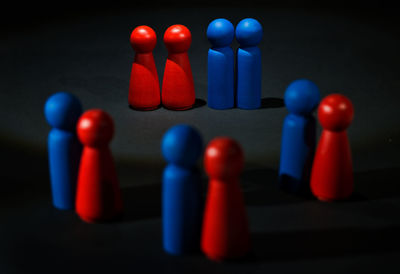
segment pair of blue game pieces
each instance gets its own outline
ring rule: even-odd
[[[248,47],[257,46],[261,41],[263,34],[263,30],[261,25],[256,19],[250,18],[246,18],[240,21],[237,26],[235,31],[233,24],[228,20],[223,18],[219,18],[212,21],[209,25],[207,29],[207,37],[211,43],[213,47],[221,48],[224,47],[229,47],[233,41],[235,36],[241,47]]]
[[[215,109],[227,109],[235,107],[246,109],[258,109],[261,105],[261,55],[260,50],[257,46],[261,41],[263,34],[262,26],[258,21],[252,18],[247,18],[240,21],[235,29],[231,22],[226,19],[220,18],[212,21],[209,25],[207,31],[207,36],[212,46],[208,53],[208,107]],[[232,49],[230,46],[235,36],[240,45],[236,55],[236,72],[235,69],[235,57]]]

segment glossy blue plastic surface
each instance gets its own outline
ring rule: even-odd
[[[262,38],[263,32],[261,24],[257,20],[250,18],[246,18],[239,22],[236,29],[236,37],[240,45],[240,47],[237,52],[237,73],[236,86],[237,90],[236,97],[237,107],[244,109],[258,109],[261,105],[261,69],[262,67],[260,50],[257,46]]]
[[[53,204],[56,208],[65,210],[74,208],[75,204],[75,197],[77,177],[82,147],[76,136],[75,126],[82,112],[82,108],[78,99],[69,93],[61,92],[53,95],[48,99],[45,105],[45,115],[48,122],[53,127],[48,136],[48,146],[49,166],[51,186]]]
[[[168,130],[164,136],[162,142],[162,150],[164,158],[169,162],[163,173],[162,186],[162,210],[163,246],[165,251],[171,254],[180,255],[199,250],[200,244],[200,236],[203,204],[200,174],[195,165],[203,150],[202,140],[200,134],[194,129],[186,125],[177,125]]]
[[[318,87],[312,81],[305,79],[300,79],[292,82],[287,88],[284,95],[284,101],[286,106],[290,113],[306,116],[313,112],[317,107],[320,101],[320,93]]]
[[[173,164],[169,164],[165,169],[163,175],[162,198],[163,239],[163,245],[165,250],[171,254],[180,255],[199,250],[203,203],[202,198],[202,191],[200,177],[200,173],[196,168],[188,169]]]
[[[74,133],[54,128],[50,132],[48,138],[48,147],[49,163],[53,204],[56,208],[65,210],[74,209],[77,178],[81,153],[81,145]]]
[[[207,30],[207,36],[213,47],[208,51],[208,107],[215,109],[226,109],[234,107],[235,100],[234,77],[234,55],[231,46],[234,36],[234,27],[231,22],[225,19],[216,19],[210,23]]]
[[[199,133],[193,128],[187,125],[180,124],[170,128],[164,135],[162,141],[162,153],[164,157],[168,163],[175,164],[181,166],[185,166],[189,168],[193,167],[202,153],[203,148],[202,139]]]
[[[285,93],[285,104],[290,113],[287,116],[284,121],[282,133],[280,165],[279,174],[279,183],[281,188],[290,192],[309,192],[309,179],[315,150],[316,140],[316,121],[312,113],[318,105],[320,100],[319,88],[309,80],[301,79],[293,82],[287,89]]]

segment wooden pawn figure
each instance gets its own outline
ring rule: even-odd
[[[203,203],[202,198],[201,175],[195,164],[201,155],[203,150],[202,139],[198,131],[187,125],[176,125],[168,130],[165,134],[162,140],[162,153],[168,164],[164,170],[162,184],[162,215],[163,237],[163,244],[164,250],[170,254],[179,255],[200,250],[200,238]]]
[[[309,189],[310,183],[310,176],[315,149],[316,139],[316,122],[312,112],[318,107],[320,99],[319,88],[312,82],[305,79],[300,79],[291,83],[286,90],[284,97],[285,104],[289,112],[284,121],[283,126],[281,144],[281,152],[279,172],[279,187],[289,192],[302,192],[307,195],[310,191]]]
[[[235,59],[231,44],[234,38],[234,27],[231,22],[222,18],[212,20],[207,29],[207,37],[212,45],[208,52],[208,107],[215,109],[224,109],[233,108],[235,100],[234,77],[234,59]]]
[[[114,133],[114,126],[112,118],[105,112],[99,109],[92,109],[84,113],[78,121],[77,130],[78,136],[84,147],[81,159],[78,180],[76,203],[76,211],[80,218],[87,222],[98,222],[109,221],[121,216],[122,212],[122,200],[118,181],[109,145]]]
[[[79,164],[81,156],[82,147],[76,135],[76,124],[82,112],[82,107],[79,99],[69,93],[63,92],[58,92],[49,97],[45,105],[45,115],[48,122],[52,127],[48,137],[48,146],[49,166],[51,186],[53,204],[56,208],[64,210],[74,209],[75,205],[76,187]]]
[[[261,68],[262,70],[261,53],[258,44],[262,41],[263,31],[261,24],[257,20],[250,18],[246,18],[239,22],[236,28],[236,38],[240,45],[239,49],[237,51],[237,66],[236,85],[237,91],[236,95],[237,107],[244,109],[258,109],[261,105]]]
[[[213,139],[207,146],[204,160],[205,170],[210,178],[204,214],[201,247],[206,256],[213,260],[219,261],[226,259],[232,259],[244,256],[249,250],[250,244],[248,224],[243,195],[239,183],[239,176],[243,168],[244,162],[244,158],[242,150],[239,144],[230,138],[224,137]]]
[[[188,51],[191,44],[191,33],[184,25],[172,25],[165,31],[164,38],[164,42],[168,51],[168,55],[164,71],[164,76],[162,86],[162,103],[166,108],[174,110],[184,110],[192,108],[195,102],[195,93],[192,72],[188,55]]]
[[[129,94],[128,99],[130,107],[140,110],[152,110],[158,108],[160,104],[160,91],[159,80],[155,63],[152,51],[153,51],[157,40],[156,35],[153,29],[147,26],[138,26],[132,31],[130,39],[131,45],[135,51],[135,57],[132,66],[129,89]]]
[[[354,114],[353,106],[350,100],[346,97],[340,94],[331,94],[323,99],[320,104],[318,110],[318,117],[323,129],[315,155],[311,175],[311,189],[313,194],[321,201],[333,201],[347,198],[353,193],[353,172],[350,146],[346,130],[352,121]]]

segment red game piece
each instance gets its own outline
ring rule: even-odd
[[[318,117],[323,129],[314,159],[311,177],[311,189],[314,195],[321,201],[330,201],[347,198],[352,194],[353,188],[353,176],[351,152],[346,130],[352,121],[354,113],[353,107],[351,101],[345,96],[338,94],[331,94],[322,100],[318,109]]]
[[[220,261],[218,260],[237,258],[243,256],[248,252],[250,245],[247,216],[243,197],[239,182],[239,176],[243,168],[244,162],[244,158],[242,150],[239,144],[230,138],[222,137],[211,141],[206,149],[204,161],[205,169],[210,178],[203,222],[201,245],[203,251],[210,259]]]
[[[79,120],[77,126],[77,131],[79,139],[84,146],[83,152],[81,158],[78,180],[76,202],[76,212],[84,221],[91,222],[107,221],[120,216],[122,212],[122,200],[118,181],[112,157],[111,152],[108,146],[113,136],[114,131],[114,127],[112,119],[107,113],[99,109],[93,109],[84,113]]]
[[[130,38],[130,42],[135,52],[135,58],[132,66],[129,90],[129,95],[128,99],[130,106],[136,109],[143,110],[150,110],[158,108],[160,104],[160,91],[159,80],[152,52],[156,44],[156,35],[153,29],[147,26],[139,26],[133,30]]]
[[[193,77],[188,55],[187,52],[191,44],[191,33],[184,25],[173,25],[167,29],[164,35],[164,42],[168,51],[168,56],[165,67],[162,89],[162,103],[167,108],[175,110],[185,110],[191,108],[195,102],[195,95]]]

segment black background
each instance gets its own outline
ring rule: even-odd
[[[2,44],[1,89],[2,100],[0,137],[1,159],[1,180],[0,273],[69,273],[73,272],[108,273],[393,273],[399,273],[398,259],[400,254],[400,176],[399,145],[400,129],[398,104],[400,84],[399,21],[397,10],[384,2],[336,1],[195,1],[186,4],[181,1],[155,1],[99,3],[92,1],[68,1],[49,3],[8,3],[1,11]],[[125,38],[135,21],[149,23],[159,27],[157,35],[181,12],[187,14],[176,20],[194,27],[191,32],[197,44],[192,46],[190,54],[198,98],[206,100],[204,76],[207,47],[203,32],[210,17],[220,14],[237,22],[241,17],[256,14],[278,15],[267,22],[278,22],[274,33],[274,26],[265,26],[267,16],[260,19],[266,30],[264,43],[260,45],[265,60],[262,64],[268,78],[275,68],[283,76],[263,87],[264,108],[253,112],[234,110],[215,113],[204,106],[180,114],[161,109],[151,113],[134,113],[124,105],[128,79],[93,77],[82,73],[80,78],[73,78],[77,65],[91,64],[98,53],[98,73],[108,73],[100,63],[105,60],[119,73],[129,70],[133,53]],[[165,164],[158,152],[161,135],[170,126],[178,122],[193,122],[204,135],[206,141],[221,134],[235,135],[248,153],[246,167],[241,180],[247,206],[252,234],[253,252],[242,261],[219,263],[210,262],[199,253],[182,257],[170,257],[161,249],[160,220],[160,175]],[[89,225],[80,221],[73,212],[56,211],[51,205],[45,142],[49,128],[44,121],[42,109],[45,98],[58,89],[66,89],[80,96],[86,108],[102,104],[113,114],[119,134],[115,138],[113,148],[125,204],[125,217],[120,223]],[[302,197],[286,194],[276,188],[281,122],[286,113],[282,103],[283,90],[294,78],[308,76],[320,86],[322,95],[340,89],[352,99],[356,109],[356,118],[348,132],[353,151],[356,191],[349,201],[328,204],[318,202],[311,197]],[[160,42],[155,54],[160,79],[166,54]],[[146,158],[137,157],[135,153],[122,154],[123,150],[135,145],[135,141],[144,143],[143,149],[137,148],[137,154],[146,154]],[[102,48],[98,33],[88,32],[97,28],[105,34],[104,39],[116,39]],[[259,143],[271,148],[271,156],[258,156]],[[298,18],[312,18],[288,32]],[[89,43],[92,38],[99,39],[92,57],[85,56],[97,42]],[[305,40],[315,36],[317,47],[307,50],[313,43]],[[107,92],[110,88],[122,100],[111,98]],[[287,27],[279,20],[280,14],[289,20]],[[349,69],[334,60],[350,65],[354,59],[354,67]],[[297,51],[305,57],[292,61]],[[72,33],[81,27],[84,31],[77,36]],[[134,128],[130,129],[129,119],[135,120]],[[139,139],[140,135],[149,138],[148,143]],[[341,54],[346,54],[350,60],[347,64]],[[295,64],[306,60],[304,67]],[[241,127],[253,131],[244,133]],[[164,18],[155,17],[167,13]],[[156,16],[145,18],[150,13]]]

